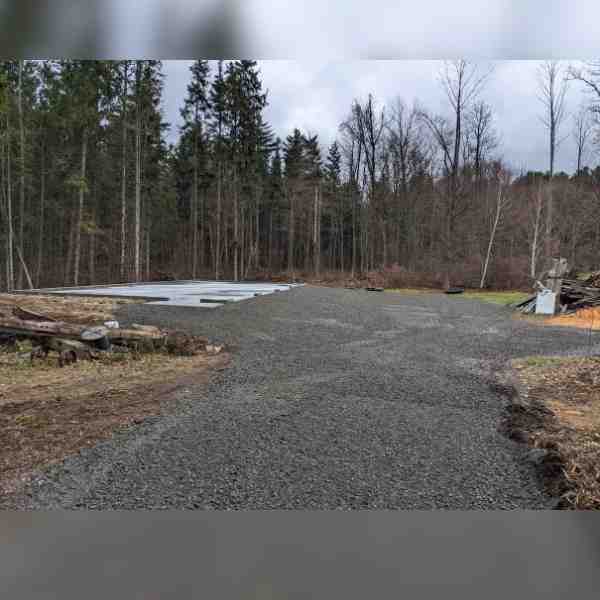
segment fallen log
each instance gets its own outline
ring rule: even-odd
[[[90,353],[96,350],[108,351],[114,348],[122,348],[137,352],[153,352],[159,350],[181,356],[193,356],[200,352],[206,352],[209,342],[207,338],[174,331],[166,331],[153,326],[132,325],[131,328],[109,328],[104,326],[94,327],[63,322],[45,322],[19,319],[13,316],[0,315],[0,331],[12,336],[34,339],[39,346],[65,352],[65,362],[72,358],[71,362],[79,358],[85,346]],[[68,348],[63,348],[69,340],[74,343]],[[63,349],[57,349],[60,345]]]
[[[14,317],[4,315],[0,317],[0,329],[6,331],[27,337],[37,337],[58,336],[79,339],[83,331],[87,329],[87,326],[69,324],[64,322],[38,321],[25,320]]]
[[[92,343],[96,345],[106,339],[112,342],[128,345],[132,343],[148,342],[154,347],[159,347],[165,343],[167,335],[159,330],[133,329],[111,329],[104,327],[93,327],[63,322],[45,322],[24,320],[8,316],[0,316],[0,330],[19,336],[40,339],[51,337],[57,337]]]
[[[23,308],[17,305],[12,312],[15,317],[21,320],[43,322],[56,322],[56,319]]]

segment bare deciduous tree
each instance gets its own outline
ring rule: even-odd
[[[559,61],[546,61],[539,66],[537,74],[539,90],[538,97],[543,106],[544,113],[541,117],[542,122],[549,132],[549,169],[550,179],[554,175],[556,151],[563,139],[559,138],[560,128],[566,115],[565,101],[567,89],[567,80],[564,76],[564,71]]]
[[[549,169],[550,183],[548,191],[548,206],[546,212],[546,253],[549,257],[553,248],[554,204],[552,180],[554,175],[556,152],[558,147],[564,138],[560,138],[560,129],[566,115],[565,99],[567,90],[567,82],[560,61],[547,61],[539,65],[537,74],[539,90],[538,97],[543,106],[542,122],[549,132]]]
[[[573,126],[572,135],[576,149],[576,173],[579,174],[584,166],[583,164],[586,157],[591,136],[593,129],[593,124],[588,106],[582,105],[579,109],[573,116]]]
[[[492,107],[484,101],[481,100],[474,103],[467,115],[466,132],[466,142],[467,150],[466,155],[472,162],[474,171],[478,178],[481,178],[483,165],[485,161],[489,159],[491,155],[499,146],[499,140],[498,135],[494,127],[494,121]]]
[[[476,99],[482,90],[492,71],[491,69],[482,72],[476,64],[461,59],[454,61],[446,61],[441,76],[441,82],[453,110],[454,124],[454,145],[451,164],[452,169],[451,173],[454,184],[456,186],[460,163],[463,121],[465,113]]]
[[[568,78],[584,84],[585,88],[591,95],[590,110],[595,113],[600,114],[600,60],[592,60],[586,62],[583,67],[570,66],[568,70]]]

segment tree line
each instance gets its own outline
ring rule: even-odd
[[[324,149],[317,135],[295,129],[281,140],[264,118],[268,100],[256,61],[194,61],[181,107],[182,124],[176,144],[167,143],[168,127],[163,112],[164,75],[161,60],[92,61],[0,61],[0,290],[137,281],[166,277],[240,280],[279,274],[292,278],[363,277],[374,274],[410,284],[514,287],[531,285],[551,256],[561,255],[582,269],[600,268],[600,167],[593,165],[600,102],[600,62],[589,62],[577,69],[551,61],[538,67],[540,126],[548,129],[548,171],[517,172],[503,155],[493,106],[482,100],[482,91],[494,72],[463,60],[444,63],[440,73],[440,91],[447,99],[447,110],[437,115],[418,103],[409,106],[399,97],[386,107],[371,96],[351,102],[336,140]],[[575,141],[577,170],[572,175],[555,171],[556,150],[569,134]],[[577,82],[589,92],[588,101],[574,116],[566,112],[567,88]]]

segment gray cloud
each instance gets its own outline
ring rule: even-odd
[[[276,3],[271,0],[147,0],[110,0],[82,3],[75,0],[0,0],[0,15],[4,26],[0,42],[4,54],[49,57],[174,58],[252,56],[263,58],[291,58],[340,59],[373,58],[432,59],[460,56],[479,59],[510,58],[570,58],[596,56],[600,51],[596,25],[600,19],[600,4],[595,0],[580,0],[574,5],[563,0],[455,0],[451,2],[444,0],[368,0],[308,0]]]

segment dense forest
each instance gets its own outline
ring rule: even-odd
[[[493,73],[466,61],[445,62],[440,74],[440,92],[447,99],[447,112],[436,115],[420,104],[409,106],[400,97],[386,107],[371,96],[348,101],[347,118],[340,124],[338,139],[325,149],[317,136],[296,129],[280,140],[264,117],[268,99],[256,61],[195,61],[181,106],[182,123],[177,144],[168,144],[162,97],[164,77],[160,60],[92,61],[0,61],[0,290],[147,280],[169,276],[179,278],[251,279],[276,275],[317,279],[380,276],[401,284],[515,287],[531,285],[551,256],[563,256],[580,269],[600,268],[600,167],[589,160],[597,143],[597,118],[600,107],[600,62],[590,62],[577,71],[556,62],[541,63],[538,71],[540,123],[548,132],[548,168],[546,172],[515,172],[501,152],[494,107],[483,101],[481,92]],[[565,136],[573,136],[577,150],[577,170],[571,174],[554,171],[556,150]],[[564,101],[567,84],[588,90],[588,103],[575,115],[567,114]]]

